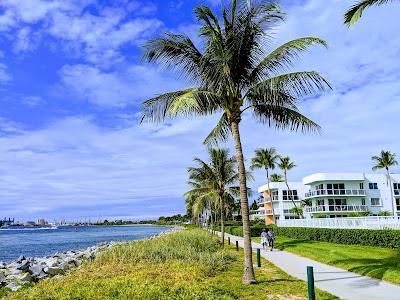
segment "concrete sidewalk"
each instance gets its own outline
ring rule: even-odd
[[[262,250],[261,244],[252,242],[253,250],[257,248],[261,248],[261,256],[268,260],[288,274],[305,281],[307,280],[306,267],[313,266],[314,270],[315,286],[322,290],[326,291],[337,296],[341,299],[354,300],[380,299],[391,300],[400,300],[400,286],[376,279],[370,277],[364,276],[335,267],[331,266],[303,257],[284,251],[276,250],[272,251]],[[243,238],[225,233],[226,240],[229,236],[233,245],[237,239],[239,246],[243,248]]]

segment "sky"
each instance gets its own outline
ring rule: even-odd
[[[219,10],[221,0],[174,1],[170,0],[69,0],[1,0],[0,8],[0,217],[14,217],[21,220],[34,220],[42,217],[49,220],[146,219],[186,212],[183,194],[188,188],[186,168],[193,165],[193,157],[206,158],[203,140],[216,122],[217,117],[188,120],[178,119],[158,125],[139,124],[141,102],[157,94],[189,87],[190,83],[178,75],[143,61],[141,47],[145,41],[166,32],[185,33],[197,41],[197,26],[193,11],[196,5],[205,4]],[[293,0],[278,2],[286,14],[286,20],[275,29],[271,49],[291,39],[307,36],[320,37],[328,42],[329,49],[316,48],[303,56],[292,70],[317,70],[333,84],[333,91],[301,101],[300,111],[322,126],[321,135],[278,131],[256,123],[250,116],[245,116],[241,125],[244,153],[248,163],[257,147],[276,147],[280,154],[290,156],[298,166],[288,173],[290,182],[316,172],[371,172],[371,157],[384,149],[400,153],[399,125],[400,107],[400,40],[399,29],[400,12],[395,2],[368,10],[351,30],[343,25],[343,14],[349,5],[349,1],[330,0],[328,6],[325,0]],[[255,181],[249,184],[254,190],[265,182],[264,171],[255,171]],[[233,150],[231,139],[223,147]],[[397,166],[392,172],[400,172]]]

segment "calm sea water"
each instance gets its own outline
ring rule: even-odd
[[[138,225],[133,226],[96,226],[74,227],[42,228],[0,228],[0,261],[9,261],[23,255],[27,257],[40,257],[55,254],[53,253],[71,250],[77,250],[98,244],[105,241],[118,241],[135,240],[153,236],[169,229],[169,227]]]

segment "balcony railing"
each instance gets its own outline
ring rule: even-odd
[[[278,195],[274,195],[269,197],[268,197],[266,201],[264,198],[263,198],[257,202],[260,206],[260,204],[264,204],[266,202],[270,202],[270,199],[272,199],[272,201],[278,201],[279,199]]]
[[[309,198],[314,197],[335,195],[342,196],[365,196],[365,190],[359,189],[318,189],[320,190],[315,190],[308,192],[305,194],[305,198]]]
[[[318,206],[306,207],[304,209],[305,211],[311,213],[320,213],[345,212],[365,212],[369,210],[367,205],[330,205],[326,206],[320,205],[322,206]]]

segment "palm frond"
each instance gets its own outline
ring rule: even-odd
[[[345,14],[344,17],[344,24],[348,26],[349,27],[353,26],[361,17],[365,9],[371,6],[376,6],[388,3],[389,2],[394,1],[392,0],[362,0],[364,1],[360,1],[352,6],[350,8]]]
[[[149,40],[144,46],[144,59],[149,62],[156,62],[167,68],[179,71],[188,75],[193,80],[197,81],[200,74],[202,55],[188,36],[180,34],[166,33],[164,37],[159,37]]]
[[[278,129],[288,129],[292,131],[311,132],[315,132],[319,133],[321,129],[319,125],[302,114],[295,109],[279,106],[264,104],[256,105],[252,107],[255,118],[259,120],[261,123],[266,124],[270,127],[274,127]]]
[[[319,38],[313,37],[305,37],[292,40],[280,46],[270,53],[252,70],[251,77],[252,81],[257,81],[267,76],[271,76],[277,74],[283,70],[287,70],[293,66],[295,61],[299,59],[301,54],[306,51],[312,46],[317,45],[321,45],[327,48],[328,47],[327,43],[323,40]]]
[[[214,128],[205,139],[202,144],[207,144],[214,145],[218,144],[218,141],[226,141],[230,134],[231,134],[231,130],[230,125],[228,121],[227,115],[228,114],[224,113],[217,124]]]

